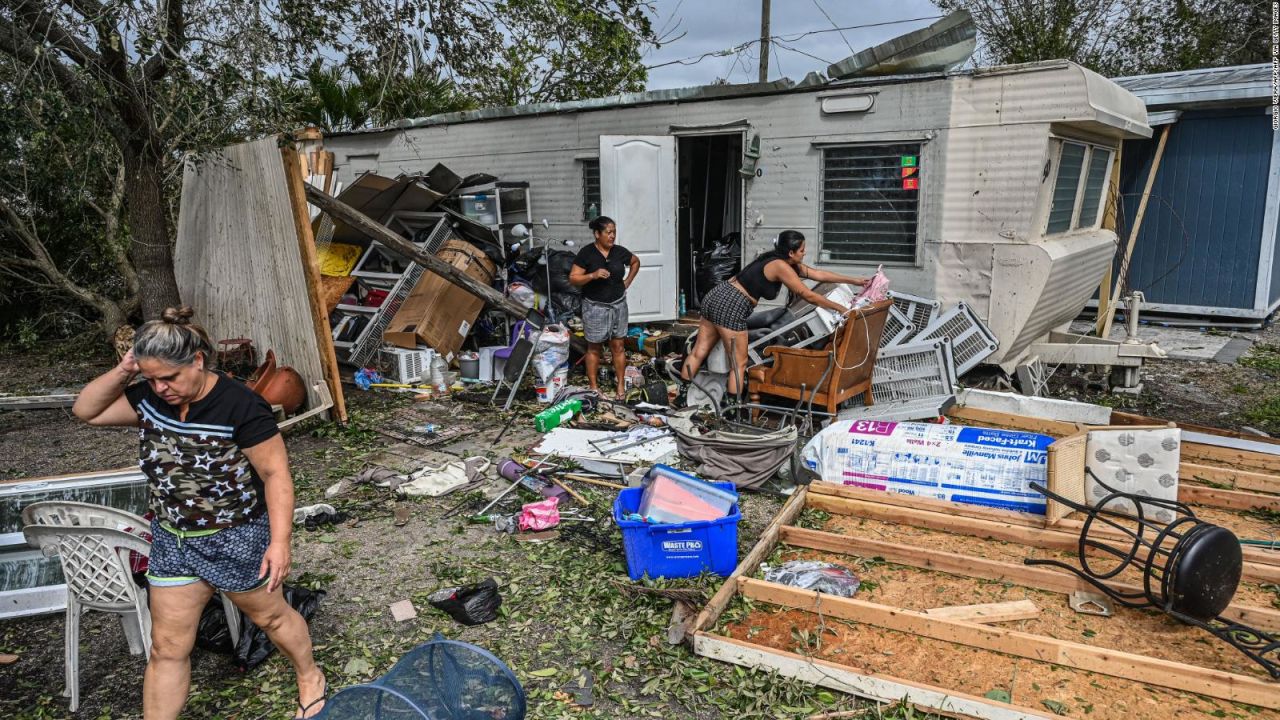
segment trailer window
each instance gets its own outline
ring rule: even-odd
[[[601,214],[601,206],[600,164],[598,159],[582,159],[583,219],[588,221]]]
[[[899,143],[895,144],[833,147],[823,148],[822,155],[818,262],[887,263],[911,264],[916,261],[918,198],[921,182],[920,143]]]
[[[1099,221],[1099,212],[1102,206],[1113,150],[1106,147],[1062,140],[1059,144],[1060,152],[1045,233],[1050,234],[1095,227]]]

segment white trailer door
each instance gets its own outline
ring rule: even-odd
[[[675,136],[618,136],[602,135],[600,139],[600,160],[602,212],[616,221],[617,227],[617,242],[638,257],[642,267],[627,294],[631,323],[677,319],[678,310],[678,273],[676,243]]]

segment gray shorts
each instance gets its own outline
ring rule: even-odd
[[[603,343],[615,338],[622,338],[627,335],[629,314],[626,297],[625,296],[612,303],[599,303],[583,297],[581,314],[585,338],[589,343]]]

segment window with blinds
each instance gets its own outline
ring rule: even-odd
[[[1062,141],[1057,172],[1055,177],[1045,234],[1054,234],[1076,229],[1086,229],[1097,226],[1106,188],[1106,182],[1113,152],[1110,148],[1074,142]]]
[[[819,262],[880,263],[910,264],[915,262],[917,245],[918,199],[921,184],[920,143],[901,143],[896,144],[831,147],[822,150],[820,210]]]
[[[600,164],[598,159],[582,159],[583,219],[588,221],[601,214]]]

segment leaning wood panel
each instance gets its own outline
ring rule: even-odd
[[[834,513],[861,517],[976,537],[1014,542],[1038,548],[1075,552],[1079,543],[1079,532],[1065,532],[972,518],[949,516],[934,512],[882,505],[875,503],[814,494],[809,497],[809,506]],[[1244,547],[1243,552],[1246,561],[1243,565],[1243,579],[1263,582],[1280,582],[1280,565],[1269,564],[1275,562],[1276,552]]]
[[[296,368],[308,389],[308,410],[323,404],[312,387],[326,381],[314,328],[309,293],[300,254],[284,166],[275,136],[256,141],[227,147],[189,160],[184,174],[178,230],[174,252],[175,272],[183,301],[194,308],[196,321],[204,325],[213,339],[249,337],[261,355],[273,349],[280,364]]]
[[[884,541],[789,526],[782,528],[778,541],[790,546],[865,557],[881,557],[887,562],[969,578],[992,580],[1065,595],[1081,589],[1096,593],[1094,588],[1076,576],[1060,569],[1024,565]],[[1269,632],[1280,631],[1280,610],[1233,604],[1221,614],[1226,618]],[[1110,585],[1120,592],[1140,592],[1139,586],[1112,581]]]
[[[851,667],[816,658],[811,658],[727,637],[699,632],[694,635],[694,652],[699,655],[757,670],[772,671],[816,685],[887,703],[903,701],[923,710],[942,713],[950,717],[978,718],[984,720],[1048,720],[1043,712],[879,674],[870,675]]]
[[[738,582],[743,595],[752,599],[936,639],[1144,683],[1272,709],[1280,709],[1280,685],[1256,678],[1028,633],[969,622],[934,618],[924,613],[852,599],[828,595],[749,578],[740,578]]]
[[[737,592],[736,578],[754,571],[776,545],[781,529],[793,522],[807,505],[808,487],[800,487],[783,506],[752,549],[739,563],[732,574],[725,581],[690,626],[690,633],[711,628]]]

